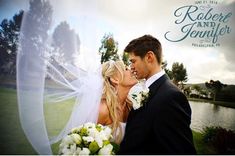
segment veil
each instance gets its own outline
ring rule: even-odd
[[[103,82],[101,72],[101,65],[97,63],[97,57],[89,51],[85,51],[84,57],[79,59],[87,63],[84,67],[75,64],[73,60],[74,60],[80,51],[80,38],[75,34],[73,29],[63,29],[69,31],[60,31],[60,33],[52,33],[52,29],[51,29],[53,9],[49,1],[39,0],[31,0],[29,10],[24,13],[20,34],[17,58],[17,91],[19,114],[22,128],[27,138],[38,154],[52,154],[51,145],[52,144],[57,142],[65,136],[71,129],[87,122],[97,122],[99,106],[102,94]],[[63,118],[64,108],[71,107],[71,112],[68,113],[68,120],[62,125],[60,119]],[[54,125],[59,125],[50,134],[50,123],[47,124],[46,118],[52,118],[54,122],[50,122]],[[53,111],[57,107],[61,107],[62,111],[59,113],[55,111],[53,116],[53,112],[47,112],[47,107],[51,107]],[[67,34],[67,39],[62,42],[55,42],[56,39],[63,39]],[[68,28],[67,23],[62,23],[60,28]],[[70,55],[65,55],[67,51]],[[54,36],[54,42],[52,41]]]

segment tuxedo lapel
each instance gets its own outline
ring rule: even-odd
[[[150,92],[149,90],[150,94],[149,101],[153,96],[154,98],[154,96],[157,92],[159,88],[165,81],[169,79],[165,73],[163,76],[162,76],[154,82],[153,81],[153,85],[152,83],[149,87]]]
[[[149,94],[150,94],[148,99],[147,102],[148,103],[146,103],[141,107],[139,109],[135,110],[132,108],[132,109],[129,113],[127,120],[127,122],[130,122],[136,115],[137,114],[143,111],[147,106],[149,102],[154,96],[157,92],[157,91],[161,85],[162,84],[167,80],[170,78],[166,77],[168,76],[164,74],[163,76],[162,76],[154,82],[149,87],[149,91],[150,89]],[[129,127],[129,124],[127,124],[126,129],[126,131]]]

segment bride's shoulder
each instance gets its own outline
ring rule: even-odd
[[[108,125],[112,123],[112,121],[110,117],[109,110],[105,100],[102,99],[100,103],[99,110],[98,123],[102,124],[103,125]]]

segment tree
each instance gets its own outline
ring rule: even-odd
[[[194,84],[192,87],[192,89],[195,89],[199,94],[202,90],[202,88],[198,85]]]
[[[30,7],[28,12],[26,12],[24,19],[23,27],[22,32],[21,47],[20,47],[25,53],[29,53],[32,57],[44,56],[48,55],[48,48],[49,46],[47,41],[48,37],[48,32],[50,28],[52,20],[52,7],[49,1],[41,0],[30,0],[29,3],[30,3]]]
[[[199,85],[194,84],[193,86],[192,84],[192,90],[195,90],[197,92],[195,93],[198,97],[199,99],[201,95],[202,89]]]
[[[213,101],[217,100],[216,99],[217,94],[225,87],[228,85],[221,83],[218,79],[217,81],[211,80],[209,81],[211,82],[205,82],[205,86],[210,90],[213,92]]]
[[[19,39],[19,33],[23,16],[23,11],[18,12],[20,13],[15,14],[11,20],[4,19],[1,23],[0,26],[0,73],[10,75],[15,76],[16,72],[16,55]]]
[[[68,23],[64,21],[65,22],[61,22],[55,29],[53,35],[53,40],[52,45],[53,49],[52,53],[52,57],[62,64],[69,63],[75,63],[75,59],[77,56],[80,50],[80,41],[79,37],[73,29],[70,29],[70,27]]]
[[[171,80],[173,79],[172,71],[168,69],[167,68],[167,64],[168,66],[167,61],[163,61],[162,64],[161,68],[162,66],[162,68]]]
[[[181,83],[181,85],[185,82],[187,82],[187,74],[186,67],[185,69],[183,63],[179,64],[180,63],[176,62],[174,63],[173,63],[172,67],[172,71],[171,71],[172,73],[173,83],[177,85],[178,87]]]
[[[110,60],[115,60],[113,61],[119,60],[119,57],[117,53],[118,51],[118,42],[115,41],[112,34],[105,34],[102,40],[101,41],[101,47],[99,48],[99,52],[101,55],[101,63],[103,63]]]
[[[122,58],[123,61],[125,65],[129,66],[131,64],[129,60],[129,54],[125,52],[124,51]]]
[[[52,20],[52,7],[49,1],[41,0],[30,0],[29,3],[30,9],[26,12],[25,13],[24,18],[24,22],[22,23],[21,36],[19,51],[18,60],[20,60],[18,66],[24,68],[18,68],[19,73],[23,74],[20,71],[26,68],[28,72],[24,72],[25,76],[25,81],[27,81],[27,77],[31,77],[29,81],[33,82],[37,80],[37,79],[41,80],[40,77],[44,77],[45,72],[41,72],[39,71],[43,70],[46,65],[45,59],[48,59],[50,49],[48,41],[48,32],[50,28]],[[38,57],[42,58],[44,59],[32,59]],[[28,73],[31,76],[27,76]],[[37,69],[36,71],[34,70]]]
[[[186,86],[183,90],[184,94],[185,94],[190,97],[191,92],[192,92],[189,86],[187,88]]]

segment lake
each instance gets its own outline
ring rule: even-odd
[[[206,102],[201,102],[189,101],[192,111],[192,115],[191,128],[196,131],[202,131],[204,127],[209,126],[218,126],[235,131],[235,109],[216,105]]]

